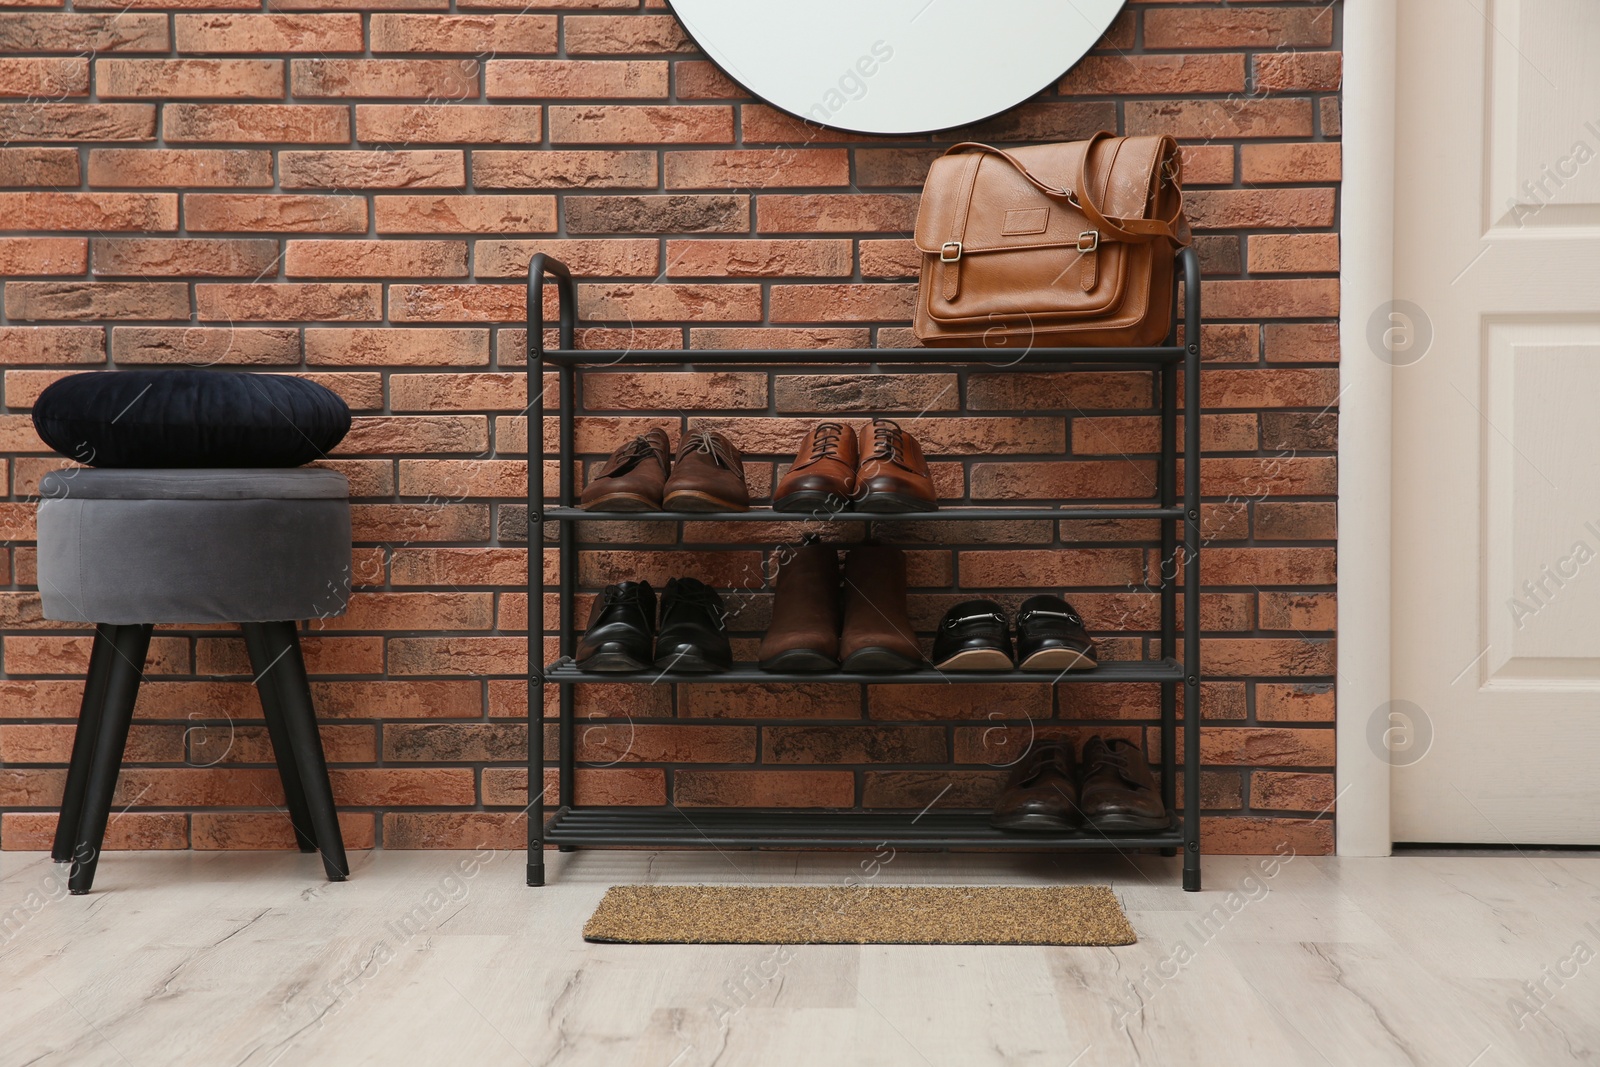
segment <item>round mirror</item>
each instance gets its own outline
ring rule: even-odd
[[[1001,112],[1047,87],[1075,64],[1107,29],[1125,0],[901,0],[674,0],[673,11],[697,43],[727,74],[764,101],[813,122],[838,129],[879,134],[919,133],[968,124]]]

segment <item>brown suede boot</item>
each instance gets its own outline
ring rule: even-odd
[[[878,672],[913,670],[922,667],[925,661],[908,615],[905,555],[896,547],[882,545],[865,545],[849,551],[845,568],[844,618],[840,651],[845,671]]]
[[[840,620],[839,569],[836,548],[830,544],[805,544],[792,549],[777,573],[772,623],[762,640],[758,655],[761,670],[779,672],[812,672],[838,669]]]

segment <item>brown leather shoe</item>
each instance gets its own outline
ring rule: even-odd
[[[855,510],[871,512],[911,512],[936,510],[937,496],[921,449],[914,437],[890,419],[874,419],[871,424],[862,428],[860,446],[861,459],[856,474]]]
[[[1159,788],[1139,746],[1122,739],[1104,739],[1096,735],[1085,743],[1083,755],[1084,769],[1080,792],[1084,816],[1093,828],[1107,832],[1159,830],[1169,827],[1170,820],[1162,801]]]
[[[913,670],[924,666],[924,659],[908,614],[906,591],[906,562],[904,554],[898,548],[882,545],[865,545],[852,549],[847,556],[844,577],[844,614],[840,646],[843,671],[886,672]]]
[[[750,507],[741,453],[723,433],[707,430],[686,434],[680,444],[675,467],[665,484],[663,505],[666,510],[692,512],[745,511]]]
[[[761,669],[775,672],[836,670],[839,666],[838,654],[841,619],[839,590],[840,578],[836,547],[830,544],[804,544],[793,549],[778,571],[772,622],[762,640],[758,654],[758,664]]]
[[[671,462],[670,440],[664,430],[657,428],[635,438],[618,448],[584,488],[580,497],[580,507],[592,511],[652,511],[661,509],[663,488],[668,478]]]
[[[991,816],[990,824],[1002,830],[1032,832],[1063,832],[1082,826],[1076,768],[1071,742],[1067,741],[1042,741],[1035,744],[1013,769]]]
[[[827,513],[845,510],[854,494],[858,453],[855,433],[847,426],[838,422],[821,422],[806,435],[791,466],[773,494],[774,511]]]

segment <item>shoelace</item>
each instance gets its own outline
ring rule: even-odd
[[[663,622],[666,613],[680,606],[696,607],[703,610],[710,615],[717,629],[725,629],[725,610],[716,594],[710,589],[703,586],[684,587],[680,585],[673,588],[671,602],[665,605],[663,613]]]
[[[679,457],[680,461],[689,454],[697,452],[711,456],[718,465],[731,469],[737,469],[738,465],[733,458],[729,444],[721,435],[713,431],[700,431],[691,434],[685,438],[680,448]]]
[[[650,457],[657,452],[657,447],[650,437],[645,435],[638,435],[615,454],[613,469],[620,469],[632,461],[642,460]]]
[[[902,429],[893,420],[874,420],[874,449],[871,459],[888,459],[897,463],[904,463],[904,442]]]
[[[814,443],[814,454],[817,458],[837,456],[844,428],[842,424],[827,422],[816,425]]]
[[[602,595],[603,607],[608,608],[615,606],[641,603],[643,590],[640,586],[625,587],[618,585],[612,585],[604,588]]]
[[[1084,755],[1087,773],[1092,773],[1103,767],[1116,771],[1130,786],[1140,784],[1133,776],[1129,759],[1132,751],[1131,747],[1116,746],[1103,742],[1091,749],[1086,748]]]

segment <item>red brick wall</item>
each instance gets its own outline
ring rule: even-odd
[[[407,848],[517,842],[523,800],[525,569],[522,273],[533,249],[551,251],[579,273],[587,346],[908,345],[913,261],[909,236],[925,165],[948,141],[1074,139],[1100,129],[1175,133],[1185,146],[1189,207],[1206,273],[1205,492],[1205,838],[1212,851],[1329,850],[1332,779],[1339,26],[1338,3],[1130,3],[1096,51],[1050,91],[988,122],[933,137],[874,138],[817,130],[753,100],[705,61],[659,4],[572,0],[527,12],[514,0],[412,0],[364,13],[341,0],[300,0],[268,15],[247,0],[133,5],[28,1],[0,12],[1,243],[5,563],[0,697],[0,846],[46,847],[90,642],[83,630],[42,621],[34,585],[33,493],[54,459],[34,436],[27,411],[45,383],[80,369],[201,363],[314,376],[350,400],[356,428],[328,462],[354,484],[358,589],[348,616],[311,628],[305,640],[350,845]],[[635,719],[587,732],[584,756],[613,766],[579,771],[579,799],[616,803],[826,803],[921,807],[950,785],[945,803],[987,804],[1000,778],[988,714],[1045,732],[1110,731],[1155,743],[1154,694],[1134,687],[1024,685],[993,692],[964,687],[756,689],[591,687],[580,712]],[[597,455],[643,425],[726,425],[751,455],[750,479],[761,490],[817,413],[929,412],[915,423],[947,496],[1000,494],[1067,449],[1060,484],[1117,496],[1149,484],[1154,428],[1148,375],[839,378],[828,390],[780,374],[601,374],[589,379],[579,447]],[[159,628],[110,835],[111,846],[241,848],[290,843],[241,641],[225,628]],[[1155,602],[1140,583],[1157,562],[1138,524],[1107,522],[1066,529],[1023,523],[910,529],[915,618],[928,629],[955,598],[985,590],[1014,604],[1033,586],[1063,584],[1117,657],[1147,652]],[[588,529],[584,580],[690,573],[739,585],[783,531],[699,525]],[[749,653],[769,604],[743,597],[739,641]]]

